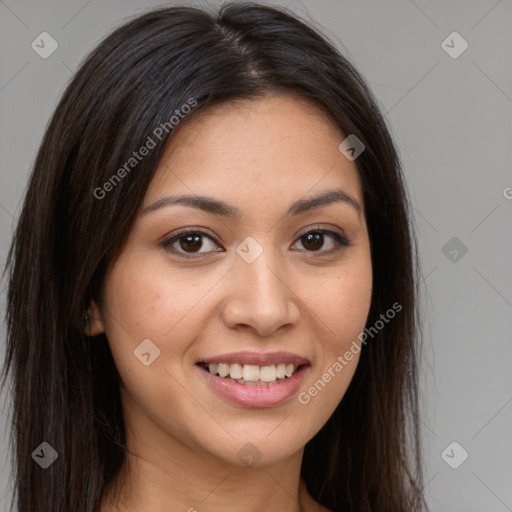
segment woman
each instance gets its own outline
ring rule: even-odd
[[[417,404],[418,280],[416,245],[399,160],[382,117],[362,78],[326,39],[285,10],[254,4],[226,4],[215,15],[191,7],[171,7],[149,12],[118,28],[87,57],[62,97],[41,144],[9,256],[8,341],[3,381],[12,374],[16,479],[19,511],[218,511],[424,511]]]

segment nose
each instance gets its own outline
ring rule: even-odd
[[[279,264],[277,258],[272,257],[270,249],[266,249],[254,262],[248,263],[241,258],[237,256],[233,267],[228,275],[226,294],[222,315],[225,325],[233,329],[242,329],[251,330],[261,336],[269,336],[279,330],[296,324],[299,320],[300,312],[298,305],[298,298],[293,291],[293,284],[283,266]]]

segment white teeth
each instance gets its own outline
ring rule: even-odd
[[[230,371],[230,367],[228,364],[220,363],[218,366],[218,373],[220,377],[224,377],[228,376]]]
[[[286,364],[282,363],[275,365],[267,365],[263,366],[253,365],[243,365],[236,363],[232,364],[220,363],[210,363],[206,365],[210,373],[222,377],[230,377],[238,382],[243,383],[249,382],[263,384],[285,379],[291,377],[294,373],[296,369],[295,364]]]
[[[244,365],[243,368],[243,376],[242,378],[247,381],[258,381],[260,378],[260,370],[259,366],[255,365]]]
[[[279,378],[285,378],[286,374],[286,365],[284,364],[278,364],[276,367],[276,377]]]
[[[276,369],[275,365],[271,365],[269,366],[265,366],[261,367],[260,372],[260,380],[264,381],[265,382],[270,382],[276,380]]]
[[[243,369],[242,365],[238,364],[231,364],[229,373],[231,378],[234,379],[241,379],[243,376]]]

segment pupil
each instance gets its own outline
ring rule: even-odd
[[[197,235],[189,235],[187,236],[182,238],[180,241],[181,248],[187,251],[187,246],[185,245],[189,244],[188,248],[195,249],[200,249],[202,245],[201,238],[201,236]]]
[[[201,236],[197,235],[188,235],[180,239],[180,244],[182,249],[186,251],[190,248],[192,251],[200,249],[202,245]],[[306,240],[304,246],[312,250],[316,250],[320,249],[323,245],[323,234],[319,233],[310,233],[305,236]]]
[[[313,242],[313,247],[309,247],[315,250],[317,250],[321,248],[323,244],[323,234],[319,233],[311,233],[306,235],[306,243],[303,245],[308,249],[307,244],[309,244],[312,240]]]

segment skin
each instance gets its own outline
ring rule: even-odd
[[[370,305],[372,281],[370,248],[361,187],[355,163],[348,160],[337,148],[345,136],[316,106],[292,95],[274,95],[256,100],[246,100],[210,107],[180,124],[157,169],[123,251],[107,272],[101,297],[90,305],[88,334],[106,333],[122,380],[121,392],[130,453],[117,485],[121,498],[120,506],[115,508],[108,492],[100,512],[224,511],[235,508],[240,512],[275,510],[286,512],[327,511],[311,497],[299,475],[304,446],[327,421],[344,394],[354,374],[359,357],[357,353],[306,406],[295,396],[276,407],[248,408],[234,404],[218,394],[198,375],[196,362],[202,358],[243,350],[292,352],[307,358],[311,364],[298,392],[307,391],[347,351],[364,328]],[[242,219],[234,220],[183,205],[170,205],[144,214],[141,209],[170,194],[208,195],[241,209]],[[361,205],[361,212],[345,202],[337,202],[288,217],[284,214],[294,201],[340,187]],[[176,254],[159,243],[182,227],[199,229],[214,238],[202,237],[202,247],[187,244],[186,236],[173,244]],[[317,245],[302,237],[304,230],[318,230],[318,226],[345,235],[353,245],[340,248],[328,233]],[[237,254],[236,247],[250,235],[263,247],[263,253],[250,264]],[[146,367],[133,354],[143,339],[150,339],[160,349],[160,356]],[[253,467],[246,467],[236,454],[248,441],[255,445],[262,457]],[[193,254],[194,260],[179,256]]]

